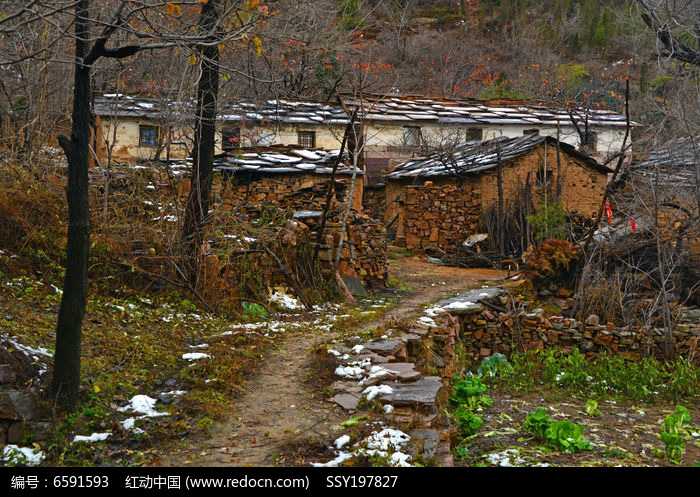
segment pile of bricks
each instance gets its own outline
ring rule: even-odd
[[[406,248],[421,252],[436,248],[449,252],[461,244],[470,235],[478,232],[480,211],[480,191],[466,186],[462,187],[452,184],[434,186],[428,182],[423,186],[407,186],[404,207],[404,232]]]

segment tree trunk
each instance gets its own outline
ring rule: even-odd
[[[189,259],[187,277],[192,285],[196,285],[198,251],[202,241],[201,229],[208,215],[212,182],[215,142],[217,103],[219,84],[219,51],[217,46],[213,44],[202,49],[201,74],[198,84],[193,156],[193,166],[190,189],[186,205],[182,239],[183,255]],[[200,29],[207,33],[211,40],[215,40],[215,30],[219,17],[218,0],[211,0],[203,6],[199,24]]]
[[[68,165],[68,185],[66,190],[69,215],[65,279],[56,332],[56,350],[54,360],[54,370],[51,391],[54,398],[70,412],[76,407],[80,380],[81,338],[83,316],[86,303],[90,229],[88,183],[90,124],[90,66],[81,63],[87,53],[89,41],[88,16],[88,0],[83,0],[76,6],[75,29],[76,36],[74,92],[71,139],[61,135],[58,140],[67,157]]]

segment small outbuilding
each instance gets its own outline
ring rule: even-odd
[[[504,205],[520,204],[520,210],[533,214],[540,206],[558,199],[565,211],[588,217],[596,215],[602,201],[610,170],[574,147],[549,136],[526,135],[515,138],[501,137],[486,141],[473,141],[457,145],[450,150],[438,151],[431,156],[400,163],[386,177],[386,190],[384,219],[388,226],[396,229],[396,244],[418,251],[435,248],[445,251],[452,250],[470,236],[479,233],[485,211],[498,205],[500,196]],[[526,206],[521,202],[525,192],[528,201]],[[499,195],[499,169],[501,178]]]

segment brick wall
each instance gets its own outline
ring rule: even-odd
[[[607,182],[607,174],[586,165],[583,160],[567,154],[562,151],[560,155],[562,184],[562,201],[564,209],[568,212],[576,212],[585,216],[593,216],[598,212]],[[529,172],[531,185],[535,185],[539,172],[540,179],[544,179],[544,170],[546,166],[551,192],[556,192],[557,177],[557,159],[556,148],[550,144],[545,149],[544,143],[527,154],[503,166],[502,173],[504,198],[516,198],[519,184],[523,189]],[[484,172],[478,176],[482,195],[482,203],[484,207],[498,202],[497,170],[495,168]],[[542,186],[532,188],[533,203],[537,206],[544,201],[545,190]],[[547,198],[551,201],[551,195]]]

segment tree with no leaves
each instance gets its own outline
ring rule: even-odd
[[[126,1],[108,0],[94,3],[89,0],[45,1],[32,0],[23,4],[14,2],[0,10],[0,36],[10,38],[35,26],[52,25],[58,34],[30,53],[18,54],[15,61],[3,61],[8,63],[44,57],[48,54],[58,52],[66,63],[72,64],[74,72],[72,125],[70,137],[62,135],[57,138],[68,160],[68,182],[66,190],[69,216],[65,279],[56,332],[56,348],[51,393],[56,402],[71,411],[77,406],[79,388],[82,324],[87,297],[88,266],[90,239],[90,223],[88,189],[88,178],[91,132],[91,88],[94,66],[102,59],[126,59],[141,51],[178,47],[183,50],[206,52],[208,60],[216,60],[211,53],[228,40],[241,40],[255,22],[255,17],[242,15],[237,1],[226,2],[226,11],[213,21],[207,14],[223,3],[218,0],[202,0],[172,3],[153,1]],[[222,31],[219,21],[235,14],[240,21],[229,26],[225,35],[214,39],[210,33]],[[72,26],[73,30],[74,53],[72,57],[60,51]],[[199,148],[211,147],[211,151],[196,152],[197,157],[213,154],[213,141],[201,140]],[[118,39],[117,47],[109,46],[112,39]],[[259,2],[245,2],[248,9]],[[192,30],[199,23],[199,29]]]

